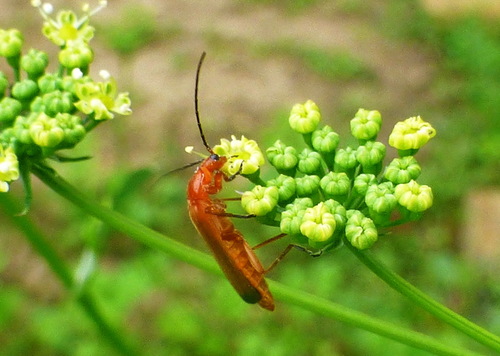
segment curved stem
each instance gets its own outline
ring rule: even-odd
[[[74,289],[75,283],[71,270],[50,245],[47,240],[27,216],[15,216],[14,214],[19,208],[7,194],[0,196],[0,204],[4,209],[14,225],[23,233],[37,253],[43,257],[49,266],[68,291]],[[77,301],[97,326],[106,340],[119,352],[124,355],[137,355],[139,354],[130,344],[128,340],[124,338],[122,333],[107,320],[103,313],[99,308],[94,299],[88,290],[82,290],[77,296]]]
[[[439,303],[421,291],[397,274],[389,269],[374,257],[370,252],[358,250],[346,241],[345,244],[358,259],[392,288],[405,296],[417,305],[421,307],[439,319],[472,338],[478,342],[500,353],[500,337],[491,333]]]
[[[87,197],[52,171],[43,167],[35,166],[32,172],[47,185],[63,197],[115,229],[146,245],[164,252],[174,257],[212,273],[222,274],[213,259],[203,253],[164,236],[136,222],[129,219],[114,211],[100,205],[93,200]],[[428,336],[364,315],[324,299],[285,286],[277,282],[269,280],[277,299],[300,306],[305,309],[387,337],[405,344],[433,352],[439,355],[477,355],[465,350],[445,345]]]

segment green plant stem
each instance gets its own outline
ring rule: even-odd
[[[414,303],[449,325],[469,336],[478,342],[500,353],[500,338],[451,310],[434,300],[417,288],[388,268],[379,261],[368,251],[361,251],[352,246],[347,240],[345,245],[352,251],[354,255],[374,273],[389,285],[389,286],[405,296]]]
[[[222,273],[212,258],[203,253],[164,236],[112,210],[102,206],[86,196],[50,170],[34,166],[33,173],[47,185],[63,197],[90,214],[117,230],[142,243],[207,271],[221,275]],[[297,305],[309,310],[331,318],[339,320],[375,333],[391,338],[402,343],[433,352],[438,355],[476,355],[475,353],[442,344],[428,336],[370,317],[358,312],[353,311],[324,299],[285,286],[277,282],[269,281],[277,298],[288,303]]]
[[[32,246],[39,255],[43,257],[54,273],[55,273],[67,290],[72,290],[74,286],[74,279],[70,269],[50,245],[47,240],[26,215],[22,216],[17,216],[13,215],[20,208],[9,195],[3,194],[0,198],[0,204],[11,219],[12,223],[21,231],[22,231]],[[104,313],[100,310],[91,294],[88,290],[83,290],[77,296],[77,301],[97,326],[106,340],[119,352],[124,355],[137,355],[139,354],[129,343],[118,329],[112,326],[110,321],[105,318]]]

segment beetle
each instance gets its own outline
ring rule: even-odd
[[[264,276],[266,271],[254,251],[246,241],[241,232],[236,229],[230,218],[237,215],[227,213],[224,201],[211,197],[221,191],[223,182],[232,180],[235,176],[227,176],[221,169],[227,161],[227,157],[217,155],[206,141],[201,124],[198,105],[198,91],[200,72],[206,53],[203,52],[199,61],[196,74],[195,95],[195,114],[200,135],[203,143],[210,155],[202,161],[189,181],[187,191],[188,210],[190,218],[199,233],[204,239],[226,277],[245,302],[253,304],[258,303],[263,308],[271,311],[275,308],[273,296],[270,292]]]

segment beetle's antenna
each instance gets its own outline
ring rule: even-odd
[[[206,55],[206,52],[203,52],[198,63],[196,75],[195,90],[195,112],[197,123],[202,141],[204,145],[210,154],[214,153],[212,149],[208,144],[204,135],[200,119],[198,101],[198,97],[199,79],[200,75],[201,67]]]

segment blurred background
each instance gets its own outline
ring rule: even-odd
[[[116,0],[90,20],[97,30],[91,44],[96,54],[91,73],[96,78],[100,69],[107,69],[117,80],[120,91],[130,91],[134,114],[103,124],[77,147],[78,154],[94,156],[86,162],[53,165],[64,178],[109,206],[181,242],[207,252],[203,242],[189,222],[184,194],[192,168],[169,176],[151,187],[144,178],[152,171],[156,176],[197,159],[183,151],[190,144],[203,151],[195,121],[193,98],[196,65],[202,51],[208,52],[201,75],[200,108],[205,133],[211,146],[233,134],[256,139],[264,149],[279,138],[301,147],[301,138],[290,132],[286,119],[292,105],[312,98],[320,107],[324,120],[340,134],[342,148],[349,144],[349,122],[358,108],[378,109],[385,121],[379,140],[385,143],[394,123],[419,114],[436,128],[438,134],[417,156],[424,170],[419,181],[432,187],[436,202],[421,221],[401,227],[382,237],[372,250],[377,257],[418,287],[452,309],[493,332],[500,333],[500,234],[500,2],[493,0],[412,0],[348,0],[326,1],[304,0],[217,0],[198,1]],[[147,355],[383,355],[427,355],[418,351],[364,331],[319,317],[279,302],[273,314],[242,302],[227,281],[147,248],[101,225],[35,180],[35,195],[30,215],[62,257],[75,269],[88,250],[97,253],[99,268],[91,280],[93,292],[107,316],[124,328]],[[110,355],[114,352],[54,275],[2,212],[0,218],[0,355]],[[380,281],[347,251],[338,250],[315,260],[294,250],[268,277],[383,319],[480,352],[487,351],[415,307]],[[25,35],[25,51],[32,47],[50,52],[54,70],[58,49],[41,35],[42,19],[28,1],[1,0],[0,28],[19,28]],[[276,230],[264,228],[251,221],[235,221],[253,245],[276,234]],[[265,265],[270,264],[287,241],[257,251]],[[80,10],[81,1],[53,1],[54,7]],[[247,184],[239,178],[224,190],[245,189]],[[15,183],[10,194],[23,198],[20,184]],[[389,148],[388,159],[397,154]],[[236,203],[227,209],[239,211]]]

